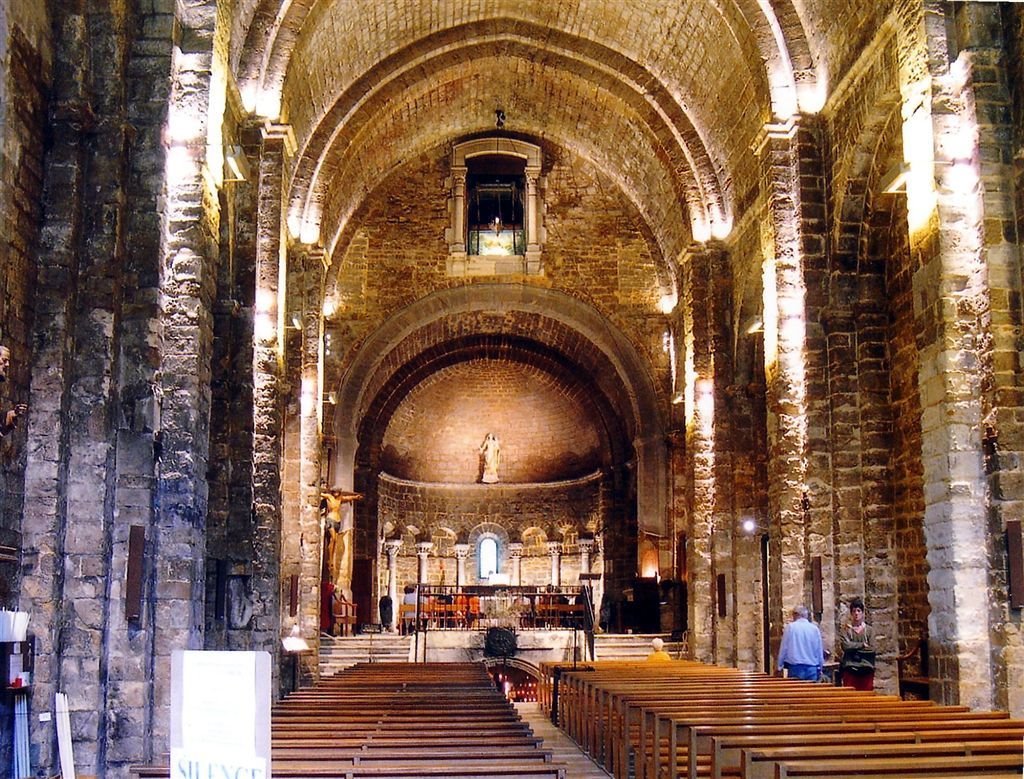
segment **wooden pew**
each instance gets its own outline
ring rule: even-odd
[[[271,759],[273,776],[295,779],[334,779],[440,777],[455,779],[567,779],[565,766],[554,761],[552,755],[493,684],[485,668],[479,664],[360,664],[314,687],[297,692],[273,707],[271,718]],[[169,776],[167,765],[137,768],[133,773],[141,779]]]
[[[1019,749],[1014,755],[981,755],[959,756],[955,760],[942,756],[840,758],[776,763],[775,779],[794,779],[798,777],[820,779],[823,775],[833,779],[885,779],[891,777],[955,777],[961,779],[994,775],[1020,777],[1024,761],[1024,757]]]
[[[872,729],[872,723],[858,723],[856,728],[847,725],[843,732],[836,733],[832,724],[763,726],[759,728],[737,728],[733,733],[721,727],[711,738],[711,779],[722,779],[726,776],[739,776],[742,771],[743,750],[791,746],[797,743],[821,741],[828,744],[834,755],[848,748],[880,744],[910,744],[943,741],[980,741],[1017,739],[1018,743],[1024,743],[1024,722],[1010,727],[1005,726],[1006,721],[988,720],[973,726],[965,725],[950,729],[945,721],[932,730],[919,728],[913,731]]]
[[[655,670],[643,663],[611,664],[596,662],[577,672],[560,667],[542,669],[542,677],[550,692],[549,705],[554,706],[554,669],[560,672],[557,697],[560,721],[573,738],[618,777],[627,777],[633,757],[637,779],[705,775],[721,777],[728,768],[742,768],[737,752],[783,747],[780,743],[759,743],[759,739],[789,739],[815,733],[829,740],[825,755],[836,760],[872,752],[871,759],[898,759],[901,746],[906,748],[908,763],[913,757],[954,756],[995,760],[986,770],[998,771],[1008,744],[1018,744],[1010,761],[1021,758],[1020,736],[1024,722],[1013,721],[1003,712],[970,712],[964,707],[943,707],[929,703],[771,678],[764,675],[679,663],[661,664]],[[714,740],[730,737],[746,740],[719,748]],[[874,740],[877,747],[857,750],[857,746]],[[797,764],[794,752],[793,771],[804,771]],[[763,758],[765,765],[783,765]]]
[[[774,779],[781,763],[792,766],[797,762],[809,762],[820,765],[821,761],[849,756],[869,762],[874,759],[892,757],[895,752],[902,759],[913,762],[920,757],[945,757],[948,761],[960,766],[963,758],[976,755],[1022,756],[1022,743],[1019,739],[995,741],[934,741],[926,743],[875,744],[861,743],[834,744],[830,738],[828,743],[810,746],[760,747],[742,750],[741,776],[745,779]]]

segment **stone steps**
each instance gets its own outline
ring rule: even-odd
[[[619,634],[603,633],[595,636],[595,660],[645,660],[651,651],[651,643],[654,638],[661,638],[664,642],[664,648],[674,659],[685,657],[685,644],[681,642],[672,642],[669,634]]]
[[[386,633],[384,634],[369,634],[346,637],[335,637],[321,636],[320,653],[320,677],[332,675],[360,662],[408,662],[410,656],[412,637]]]

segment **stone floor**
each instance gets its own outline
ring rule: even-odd
[[[521,703],[514,704],[525,722],[528,722],[535,735],[544,739],[543,748],[552,751],[554,762],[568,765],[567,776],[573,779],[605,779],[611,776],[593,761],[566,735],[552,724],[550,720],[541,710],[537,703]]]

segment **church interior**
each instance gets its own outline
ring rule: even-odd
[[[39,718],[65,692],[79,772],[117,778],[168,753],[172,652],[197,649],[269,651],[278,697],[291,688],[293,659],[304,682],[316,682],[326,646],[358,634],[421,635],[471,654],[484,626],[501,624],[566,658],[581,635],[664,635],[689,661],[772,674],[790,612],[804,604],[831,652],[858,598],[877,639],[876,691],[898,695],[908,656],[929,700],[1024,718],[1024,363],[1024,4],[909,0],[9,0],[0,6],[0,341],[10,352],[0,391],[0,606],[28,614],[32,669],[0,703],[0,763],[13,760],[12,698],[27,704],[31,765],[47,777],[60,767],[53,724]],[[512,672],[524,689],[538,682],[529,661]],[[306,641],[302,659],[281,649],[287,635]],[[5,675],[19,651],[0,641]]]

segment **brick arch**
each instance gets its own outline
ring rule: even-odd
[[[501,359],[546,373],[576,398],[593,419],[600,420],[598,426],[607,458],[603,465],[609,467],[628,460],[631,454],[627,433],[609,398],[602,393],[584,392],[587,379],[592,379],[591,367],[583,368],[585,375],[581,376],[581,365],[554,348],[519,335],[481,334],[461,337],[451,341],[435,340],[430,333],[417,332],[412,338],[429,340],[430,346],[393,371],[388,367],[378,373],[383,383],[374,394],[371,402],[357,413],[360,421],[357,437],[360,453],[356,458],[359,466],[378,467],[382,457],[381,448],[389,420],[411,391],[432,375],[448,367],[476,359]],[[608,370],[598,364],[596,370]]]
[[[593,400],[607,427],[612,454],[610,468],[617,471],[629,467],[628,462],[635,458],[638,507],[644,516],[662,526],[665,522],[666,455],[663,404],[659,399],[646,367],[633,345],[594,308],[555,290],[514,285],[482,284],[434,292],[394,315],[371,335],[354,357],[338,390],[334,422],[337,442],[335,475],[340,484],[352,487],[356,467],[373,469],[372,429],[367,420],[383,420],[401,389],[423,370],[459,355],[445,347],[469,343],[459,340],[467,331],[479,337],[494,336],[493,346],[531,343],[534,354],[586,378],[592,387]]]
[[[791,0],[775,0],[770,4],[753,0],[710,0],[707,4],[719,15],[746,58],[750,63],[763,63],[774,106],[778,107],[786,103],[786,94],[815,79],[814,60],[803,22]],[[238,45],[231,50],[231,60],[243,90],[267,90],[277,93],[279,99],[298,39],[312,11],[312,4],[302,2],[283,5],[283,0],[247,0],[240,3],[239,15],[246,20],[236,25]],[[315,15],[315,19],[330,15],[327,11]]]
[[[884,154],[894,133],[899,134],[902,128],[901,101],[897,77],[899,72],[896,50],[891,40],[878,64],[862,74],[851,88],[864,96],[859,100],[851,102],[857,109],[843,120],[842,133],[851,141],[843,145],[844,150],[833,169],[835,221],[831,227],[833,265],[837,267],[854,267],[862,250],[862,226],[866,221],[872,192],[877,193],[879,178],[884,175],[889,165],[900,161],[887,159]]]
[[[598,126],[609,132],[604,115],[591,111],[579,120],[578,129],[585,123],[591,126],[585,137],[573,139],[556,135],[546,122],[552,115],[538,113],[541,107],[532,107],[530,116],[518,115],[518,124],[534,134],[515,133],[508,136],[539,143],[550,151],[549,166],[553,157],[572,155],[606,181],[629,203],[645,236],[649,238],[657,266],[659,283],[669,287],[675,271],[670,264],[691,241],[691,214],[679,189],[679,178],[654,158],[649,136],[642,132],[629,133],[621,144],[608,144],[599,140]],[[407,121],[400,111],[394,110],[378,115],[367,132],[372,132],[372,139],[363,144],[364,153],[346,156],[343,167],[332,173],[333,184],[327,192],[326,217],[320,238],[331,256],[339,256],[358,225],[360,212],[384,186],[391,186],[405,174],[406,167],[385,168],[386,161],[370,153],[372,148],[388,145],[396,133],[402,133],[406,155],[390,160],[399,164],[409,159],[409,168],[416,169],[423,159],[440,157],[441,141],[427,129],[415,130],[414,136],[402,127]],[[488,111],[482,110],[472,96],[462,92],[459,106],[452,106],[453,110],[475,105],[471,136],[490,131]],[[448,90],[448,84],[434,84],[420,102],[431,104],[436,94]],[[619,116],[619,127],[638,127],[626,117]],[[556,111],[566,116],[574,109],[564,102]],[[438,183],[438,199],[447,194]]]
[[[542,74],[554,71],[582,82],[580,90],[559,89],[554,82],[547,91],[559,91],[564,100],[574,91],[591,96],[596,87],[621,103],[624,111],[604,112],[601,125],[588,139],[586,123],[567,120],[564,127],[552,121],[559,113],[549,109],[523,129],[535,137],[552,137],[584,154],[607,171],[645,212],[658,201],[686,203],[692,222],[731,221],[731,181],[723,173],[725,152],[707,147],[707,129],[698,125],[689,110],[651,73],[641,65],[596,44],[519,22],[514,35],[499,32],[498,19],[487,23],[436,33],[423,54],[424,41],[388,57],[338,95],[305,136],[298,139],[300,148],[287,195],[291,223],[318,226],[323,222],[321,242],[332,247],[347,215],[333,216],[325,203],[330,192],[351,214],[371,184],[394,169],[396,163],[453,136],[488,130],[491,118],[488,112],[467,112],[454,102],[465,95],[465,66],[497,63],[489,73],[502,77],[524,68]],[[670,186],[643,196],[644,177],[629,174],[626,164],[601,151],[609,134],[608,120],[622,121],[626,111],[642,124],[650,167],[661,169]],[[402,108],[402,122],[389,125],[385,147],[395,149],[390,157],[375,154],[376,168],[365,172],[349,162],[368,146],[380,151],[381,145],[366,143],[367,129],[387,116],[387,109],[410,102],[423,104],[436,113],[438,101],[452,102],[446,113],[459,117],[453,125],[444,122],[429,126],[410,120]],[[423,84],[463,84],[460,88],[437,86],[427,98],[419,94],[407,101],[401,97]],[[591,112],[582,99],[570,107],[572,116]],[[521,109],[514,114],[519,126],[531,116]],[[395,142],[395,132],[403,133],[402,142]],[[667,257],[677,252],[663,247]]]
[[[550,481],[576,477],[629,458],[621,451],[624,432],[604,397],[594,395],[586,378],[578,376],[563,355],[521,338],[470,336],[423,353],[385,389],[366,417],[359,434],[360,448],[368,449],[368,459],[399,478],[421,481],[456,481],[477,473],[477,445],[487,431],[498,433],[502,443],[503,481]]]

